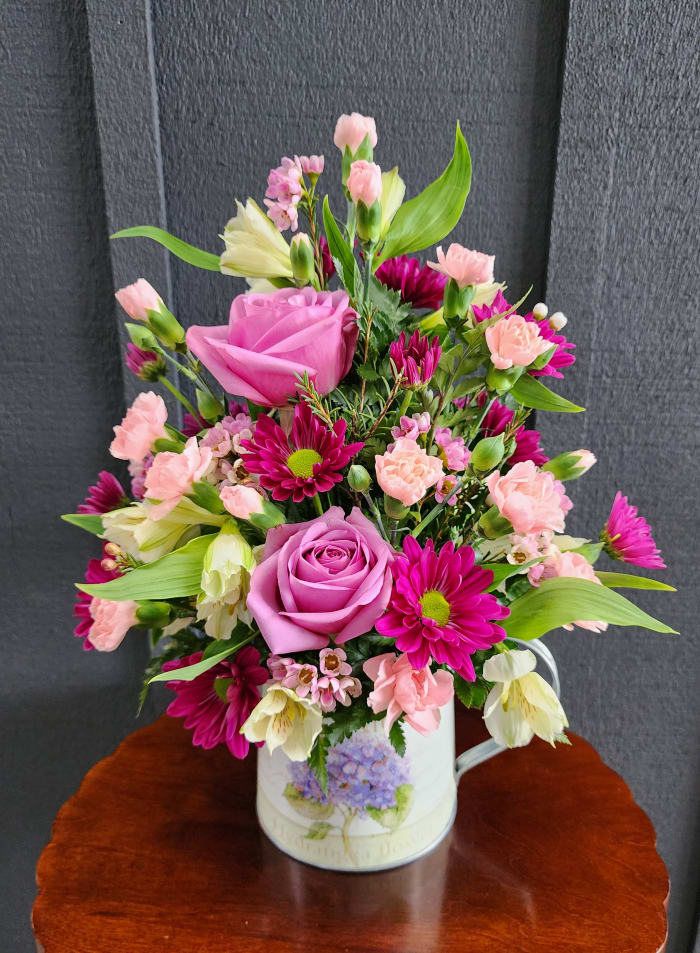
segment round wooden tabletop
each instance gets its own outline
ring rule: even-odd
[[[344,874],[318,870],[288,858],[268,841],[257,825],[255,813],[255,757],[239,763],[222,746],[210,752],[194,748],[180,721],[164,717],[126,738],[113,755],[95,766],[57,816],[51,841],[42,854],[36,871],[39,890],[32,916],[38,950],[53,953],[284,953],[317,949],[333,953],[424,953],[474,950],[480,953],[658,953],[665,948],[668,876],[655,848],[655,831],[624,783],[583,739],[572,735],[572,747],[552,748],[536,740],[526,748],[508,751],[468,772],[460,782],[458,816],[453,830],[433,853],[405,867],[375,874]],[[457,720],[458,747],[465,748],[483,738],[483,722],[468,712]]]

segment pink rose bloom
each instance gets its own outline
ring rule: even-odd
[[[382,184],[381,169],[377,164],[363,160],[358,160],[352,163],[347,181],[347,187],[352,200],[356,205],[360,200],[368,208],[381,198],[382,192]]]
[[[115,294],[116,299],[124,310],[133,320],[146,321],[148,316],[145,311],[150,310],[159,311],[162,300],[151,284],[141,277],[134,283],[118,290]]]
[[[527,367],[539,356],[551,347],[551,343],[542,337],[536,323],[527,320],[519,315],[514,314],[501,320],[486,329],[485,337],[494,367],[501,369],[507,369],[513,367]]]
[[[167,408],[162,398],[150,391],[139,394],[127,412],[121,424],[114,427],[115,437],[110,446],[110,453],[116,458],[133,462],[143,460],[151,450],[154,440],[168,436],[164,426],[167,416]]]
[[[405,416],[400,416],[399,425],[391,427],[391,434],[395,441],[401,437],[407,437],[413,440],[417,439],[419,435],[427,433],[430,429],[431,425],[431,419],[429,413],[424,412],[420,413],[414,413],[411,417]]]
[[[441,246],[437,248],[438,263],[428,262],[428,266],[454,280],[461,289],[467,286],[492,282],[495,258],[477,251],[467,249],[457,243],[452,243],[445,255]]]
[[[263,509],[263,499],[259,492],[250,486],[243,485],[223,486],[220,495],[221,500],[226,510],[234,517],[241,519],[249,520],[251,515],[261,513]]]
[[[157,505],[152,508],[149,515],[151,519],[158,520],[170,513],[186,493],[190,491],[193,483],[201,479],[209,468],[212,460],[212,451],[209,447],[199,448],[196,437],[190,437],[181,453],[171,452],[162,452],[157,454],[146,476],[145,483],[145,496],[150,499],[160,501]]]
[[[528,534],[546,531],[563,532],[565,517],[573,504],[566,495],[563,484],[548,472],[539,470],[532,461],[517,462],[503,477],[498,470],[490,474],[485,481],[489,491],[488,502],[496,505],[501,515],[509,520],[516,534]]]
[[[372,148],[378,143],[375,120],[371,117],[367,117],[355,112],[349,115],[343,114],[338,118],[334,133],[334,145],[343,152],[347,145],[353,154],[357,151],[367,135],[369,135],[369,141]]]
[[[383,539],[374,525],[355,507],[347,518],[340,507],[331,507],[323,516],[304,523],[280,525],[267,533],[263,560],[252,573],[247,605],[272,652],[276,654],[323,648],[332,641],[337,645],[370,631],[388,604],[392,586],[390,566],[394,551]]]
[[[387,734],[397,719],[404,713],[407,724],[423,735],[428,735],[440,725],[440,708],[451,700],[454,693],[453,675],[443,669],[431,672],[429,664],[419,670],[413,668],[406,654],[396,656],[393,652],[368,659],[363,666],[364,673],[374,682],[374,689],[368,697],[368,704],[376,714],[386,710],[384,725]]]
[[[299,289],[287,288],[268,294],[241,294],[232,301],[229,325],[212,327],[194,326],[187,331],[187,345],[229,394],[239,395],[265,407],[283,407],[296,392],[298,375],[306,370],[321,395],[329,394],[350,370],[358,336],[357,313],[349,307],[349,297],[345,291],[319,292],[310,287]]]
[[[602,584],[600,579],[596,575],[592,566],[582,554],[571,552],[557,552],[538,565],[531,568],[528,573],[528,579],[533,586],[539,586],[542,580],[560,577],[576,578]],[[563,629],[572,630],[574,625],[593,632],[601,632],[607,630],[608,623],[601,621],[578,620],[570,624],[564,624]]]
[[[136,623],[136,615],[137,603],[132,601],[114,601],[93,597],[89,607],[89,611],[93,621],[88,633],[89,642],[96,650],[109,652],[113,651],[120,645],[129,629]]]
[[[324,169],[324,155],[312,155],[310,156],[295,156],[295,160],[298,164],[305,175],[320,175]]]
[[[406,506],[415,504],[423,497],[429,488],[435,485],[443,474],[443,464],[438,456],[430,456],[413,440],[406,438],[399,438],[394,445],[393,449],[375,457],[375,468],[378,482],[383,491]]]

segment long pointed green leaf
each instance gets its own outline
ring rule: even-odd
[[[425,188],[421,193],[402,205],[397,211],[387,235],[385,243],[376,265],[389,258],[423,249],[438,243],[455,227],[461,216],[471,184],[471,160],[467,144],[458,122],[456,130],[454,153],[448,165],[440,177]]]
[[[536,378],[524,373],[516,382],[510,390],[511,395],[521,404],[530,408],[548,411],[571,413],[583,412],[585,408],[579,406],[551,391]]]
[[[210,669],[224,659],[232,655],[255,638],[255,632],[243,639],[237,642],[230,640],[223,640],[210,644],[199,662],[173,671],[162,672],[152,677],[148,683],[178,680],[179,681],[191,681]]]
[[[344,239],[330,210],[327,194],[323,199],[322,214],[326,237],[332,258],[340,265],[341,272],[339,276],[350,296],[355,299],[356,289],[356,278],[357,264],[352,250]]]
[[[194,595],[200,591],[203,560],[208,548],[215,537],[209,534],[195,538],[179,549],[163,556],[153,562],[134,569],[117,578],[103,584],[78,584],[77,588],[93,596],[114,601],[159,599],[160,600]]]
[[[64,514],[60,518],[69,523],[98,536],[102,534],[104,530],[102,520],[100,514],[89,514],[78,513],[74,514]]]
[[[132,237],[147,237],[159,243],[180,259],[198,268],[213,271],[219,271],[219,256],[205,251],[195,247],[159,228],[151,226],[137,226],[119,231],[110,236],[112,239]]]
[[[657,580],[625,573],[596,571],[597,576],[606,587],[613,588],[627,588],[666,591],[676,592],[675,588],[667,584]]]
[[[510,616],[502,622],[508,637],[526,640],[536,638],[557,627],[580,620],[601,621],[624,626],[641,626],[658,632],[678,634],[674,630],[646,613],[613,590],[590,581],[565,577],[544,580],[538,588],[534,588],[510,604]]]
[[[495,563],[481,563],[480,568],[488,569],[493,573],[494,577],[493,582],[486,591],[490,592],[497,588],[504,580],[517,573],[535,564],[539,560],[532,560],[523,564]]]

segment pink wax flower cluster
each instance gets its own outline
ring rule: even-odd
[[[449,702],[454,693],[453,676],[447,671],[440,669],[433,673],[429,664],[420,669],[414,669],[406,654],[397,657],[395,653],[387,653],[369,659],[363,666],[364,673],[374,682],[374,689],[368,697],[368,703],[376,715],[385,711],[384,726],[387,735],[398,718],[405,714],[405,722],[420,734],[426,735],[437,729],[440,723],[440,708]]]
[[[267,664],[273,679],[280,682],[284,687],[292,689],[301,698],[309,698],[318,704],[322,712],[327,713],[335,711],[338,702],[345,707],[349,706],[354,698],[358,698],[362,692],[360,680],[352,676],[352,667],[346,662],[347,654],[342,648],[323,648],[319,654],[318,666],[310,663],[299,663],[290,657],[270,656]]]
[[[438,366],[442,352],[438,336],[431,340],[416,330],[408,339],[405,332],[401,332],[397,341],[393,342],[390,347],[390,357],[396,368],[403,376],[402,386],[416,388],[424,386],[431,380]]]
[[[403,437],[416,441],[420,435],[427,434],[431,426],[431,419],[428,412],[414,414],[410,417],[402,415],[399,420],[399,424],[391,428],[391,434],[395,441]]]
[[[665,569],[666,566],[652,536],[651,528],[645,519],[638,514],[637,508],[628,502],[628,498],[618,491],[615,497],[610,515],[601,534],[601,538],[607,551],[613,558],[643,567]]]
[[[429,267],[454,280],[459,287],[463,288],[469,285],[493,282],[495,257],[473,250],[468,249],[456,243],[452,243],[445,254],[441,246],[437,248],[437,253],[438,262],[427,262]]]
[[[494,367],[501,369],[508,369],[512,367],[527,367],[551,347],[549,342],[542,337],[536,324],[514,314],[501,320],[486,329],[485,337]]]
[[[186,493],[190,492],[194,483],[202,479],[208,470],[212,460],[212,449],[199,446],[195,437],[190,437],[182,452],[162,452],[157,454],[151,467],[145,477],[145,497],[158,503],[150,510],[150,519],[157,520],[163,518],[171,512]]]
[[[270,170],[268,177],[268,186],[266,192],[265,204],[268,208],[268,214],[280,231],[284,231],[290,228],[295,232],[298,226],[298,212],[297,207],[303,192],[301,164],[285,156],[279,166]]]
[[[453,435],[450,428],[437,427],[435,431],[434,440],[439,449],[439,456],[446,468],[453,471],[462,471],[467,467],[471,455],[463,437]]]
[[[150,391],[138,395],[120,425],[114,427],[115,437],[110,446],[110,452],[114,458],[131,461],[140,461],[150,452],[155,440],[168,437],[164,426],[167,419],[167,409],[162,397]]]
[[[503,476],[498,470],[490,474],[485,481],[489,491],[489,501],[496,505],[501,515],[510,522],[516,533],[527,534],[548,531],[563,532],[566,515],[573,505],[566,495],[563,484],[550,473],[538,469],[532,461],[528,460],[516,464]]]
[[[400,436],[390,450],[381,455],[375,455],[375,468],[378,483],[384,492],[406,506],[410,506],[422,499],[430,488],[435,485],[443,474],[442,461],[436,456],[431,456],[414,440]]]

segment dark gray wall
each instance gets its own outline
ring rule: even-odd
[[[71,586],[94,548],[89,538],[54,520],[56,513],[73,509],[90,479],[107,461],[107,441],[135,382],[122,380],[112,288],[143,275],[162,291],[184,323],[221,323],[240,282],[192,270],[145,242],[107,243],[107,232],[132,224],[158,224],[211,251],[237,197],[263,199],[265,172],[283,153],[325,151],[331,177],[339,161],[329,140],[337,114],[354,108],[377,116],[379,162],[399,165],[410,195],[441,171],[451,151],[454,121],[460,118],[475,162],[472,194],[455,238],[493,253],[514,297],[534,283],[534,294],[568,313],[580,360],[562,390],[588,407],[586,417],[540,420],[549,451],[586,445],[601,461],[577,490],[572,528],[595,534],[619,485],[651,519],[675,580],[697,561],[690,542],[697,531],[696,327],[690,282],[697,256],[697,50],[691,42],[700,4],[692,0],[670,7],[656,0],[620,4],[556,0],[464,0],[426,5],[418,0],[301,3],[150,0],[33,1],[0,8],[3,49],[2,185],[4,303],[3,486],[7,492],[3,553],[8,648],[0,697],[4,782],[1,789],[3,902],[10,914],[0,916],[0,949],[16,953],[34,948],[26,922],[33,894],[33,867],[56,811],[89,767],[133,727],[133,688],[143,652],[134,640],[110,656],[82,653],[70,634]],[[587,735],[627,781],[655,823],[673,882],[669,953],[692,950],[699,861],[696,596],[689,585],[680,596],[639,600],[683,632],[679,639],[618,628],[603,636],[556,634],[549,641],[562,663],[566,704],[574,730]],[[668,355],[666,374],[655,381],[659,352]],[[19,392],[26,408],[20,423],[14,410]]]

